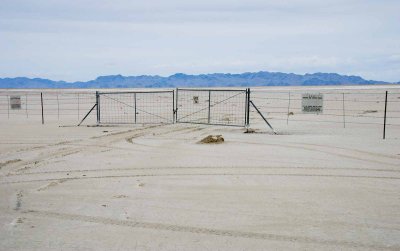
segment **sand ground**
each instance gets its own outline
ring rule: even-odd
[[[280,135],[274,135],[264,129],[252,134],[245,134],[243,128],[185,124],[121,126],[117,127],[60,127],[55,123],[44,124],[16,122],[0,124],[0,250],[289,250],[400,250],[400,131],[392,127],[389,139],[381,140],[380,128],[358,127],[335,130],[316,130],[280,125]],[[197,144],[200,139],[211,134],[222,134],[226,141],[221,144]]]

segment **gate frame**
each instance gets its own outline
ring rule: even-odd
[[[129,91],[107,92],[102,92],[96,91],[96,102],[92,108],[88,112],[77,126],[80,126],[92,111],[96,108],[97,126],[101,125],[100,116],[100,95],[111,94],[134,94],[135,112],[135,118],[133,123],[124,123],[127,124],[137,124],[136,117],[136,94],[141,93],[172,93],[172,124],[178,123],[199,124],[208,125],[223,126],[242,127],[249,128],[250,124],[250,104],[253,106],[275,135],[276,134],[272,126],[263,115],[256,106],[251,99],[251,92],[250,88],[242,89],[216,89],[184,88],[178,88],[170,90],[150,91]],[[211,103],[211,91],[230,91],[245,92],[245,113],[244,124],[240,125],[220,124],[210,123]],[[188,91],[204,91],[209,93],[208,108],[208,123],[192,122],[183,122],[178,120],[178,103],[179,90]],[[123,124],[121,123],[114,123],[117,124]]]
[[[176,88],[176,102],[175,119],[175,123],[199,124],[206,125],[222,126],[241,127],[248,127],[249,123],[249,110],[250,92],[250,88],[240,89],[217,89],[195,88]],[[211,105],[211,92],[215,92],[213,91],[220,92],[228,91],[237,92],[243,92],[245,95],[245,112],[244,116],[245,120],[243,125],[222,124],[214,123],[210,123]],[[208,123],[196,122],[183,122],[178,120],[178,96],[180,90],[183,91],[200,91],[207,92],[209,93],[208,106]]]
[[[101,109],[100,104],[100,99],[101,95],[112,94],[134,94],[135,113],[134,117],[135,117],[134,121],[131,123],[123,123],[126,124],[137,124],[136,117],[136,94],[142,93],[140,94],[151,93],[172,93],[172,120],[171,124],[175,123],[174,115],[175,111],[175,97],[174,90],[161,90],[159,91],[127,91],[107,92],[102,92],[96,91],[96,102],[95,106],[96,106],[97,125],[100,125],[101,123],[100,117],[101,113],[100,114]],[[114,123],[117,124],[124,124],[122,123]],[[112,123],[105,123],[108,124],[114,124]]]

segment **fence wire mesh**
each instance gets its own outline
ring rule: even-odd
[[[83,117],[96,102],[96,100],[94,92],[68,92],[64,93],[60,92],[43,92],[43,110],[45,121],[49,122],[72,123],[78,123]],[[0,93],[0,117],[3,122],[5,118],[10,121],[41,121],[42,112],[41,97],[41,92],[25,91],[26,92],[17,91],[12,91],[4,92],[4,91]],[[14,109],[12,108],[10,103],[11,97],[19,97],[20,101],[20,108]],[[96,114],[91,114],[87,119],[89,123],[94,123],[96,120]]]
[[[174,106],[174,91],[161,91],[159,92],[134,92],[102,93],[98,93],[99,101],[99,123],[108,124],[131,124],[140,123],[144,124],[163,123],[174,123],[174,118],[173,114]]]
[[[354,128],[358,129],[371,128],[382,129],[384,120],[385,104],[385,93],[388,89],[386,121],[390,134],[400,130],[400,88],[376,89],[338,89],[332,90],[321,88],[289,90],[273,90],[265,88],[251,88],[251,99],[277,131],[281,130],[303,128],[307,127],[313,130],[333,130],[337,128]],[[177,122],[244,126],[246,122],[246,90],[238,90],[178,89],[176,101],[177,109],[176,118]],[[160,92],[147,93],[135,92],[124,92],[117,94],[104,94],[100,99],[101,123],[156,123],[173,123],[174,91],[169,89],[167,93],[160,90]],[[47,90],[42,92],[43,96],[43,113],[45,123],[52,122],[62,125],[78,124],[96,102],[96,95],[94,90],[82,90],[78,91],[62,90]],[[41,123],[41,92],[34,90],[0,90],[0,124],[17,122],[21,123]],[[323,95],[323,112],[316,114],[302,112],[302,97],[303,93],[319,93]],[[263,121],[253,108],[250,108],[250,122],[252,126]],[[97,124],[96,110],[86,118],[84,124]],[[20,105],[12,104],[16,102]]]
[[[246,90],[220,90],[198,89],[177,89],[177,116],[176,121],[182,123],[194,123],[220,125],[244,126],[246,122]]]
[[[340,127],[346,127],[354,125],[383,125],[385,106],[385,91],[370,90],[359,90],[355,92],[346,90],[327,91],[321,90],[306,90],[285,92],[253,89],[251,95],[253,101],[267,118],[275,123],[295,126],[303,123],[319,125],[324,124],[334,124]],[[388,93],[386,117],[388,126],[400,126],[400,92],[390,91]],[[320,113],[306,113],[302,112],[302,96],[304,93],[323,94],[323,111]],[[254,110],[250,113],[253,121],[257,119]]]

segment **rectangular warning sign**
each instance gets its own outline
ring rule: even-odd
[[[319,94],[305,93],[307,94],[302,94],[302,112],[305,113],[322,113],[323,111],[323,94]]]
[[[11,96],[10,99],[10,103],[11,109],[21,109],[21,100],[20,96]]]

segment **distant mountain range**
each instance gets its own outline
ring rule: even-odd
[[[143,75],[141,76],[127,76],[117,75],[101,76],[93,80],[85,82],[76,82],[54,81],[48,79],[19,77],[15,78],[0,78],[0,88],[143,88],[188,87],[233,87],[256,86],[288,86],[333,85],[357,85],[380,84],[389,84],[388,82],[371,80],[366,80],[358,76],[351,76],[341,75],[334,73],[317,73],[301,75],[297,74],[289,73],[260,71],[255,73],[229,74],[218,73],[210,74],[190,75],[179,73],[167,77]]]

